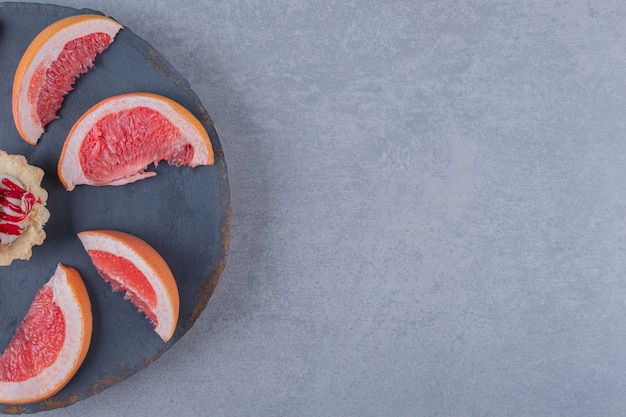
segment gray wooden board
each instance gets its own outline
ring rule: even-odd
[[[30,261],[14,261],[10,267],[0,267],[0,351],[6,348],[17,326],[25,315],[36,292],[52,275],[58,262],[77,268],[83,277],[91,299],[94,318],[92,343],[82,367],[65,388],[49,400],[21,407],[0,405],[2,413],[28,413],[67,405],[95,394],[146,367],[184,335],[204,308],[218,280],[225,263],[228,241],[230,203],[226,166],[214,124],[187,82],[157,51],[127,28],[123,29],[109,48],[96,59],[95,67],[78,79],[73,90],[66,98],[58,119],[51,123],[37,146],[28,145],[20,137],[14,125],[11,110],[11,95],[13,76],[22,54],[34,37],[50,23],[70,15],[92,12],[51,5],[16,3],[0,3],[0,125],[0,148],[8,152],[25,155],[29,162],[46,170],[43,185],[49,193],[48,207],[52,215],[45,229],[48,237],[42,246],[35,247]],[[210,136],[216,153],[216,164],[209,167],[173,167],[164,163],[152,168],[158,176],[120,187],[98,187],[80,186],[68,193],[57,180],[56,167],[65,138],[74,122],[91,106],[108,96],[135,91],[146,91],[164,95],[181,103],[202,121]],[[100,278],[76,236],[78,232],[93,229],[114,229],[134,234],[150,243],[167,261],[177,281],[181,302],[179,323],[173,338],[166,344],[156,335],[147,319]]]

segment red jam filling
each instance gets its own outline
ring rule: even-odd
[[[23,223],[27,218],[35,204],[41,202],[31,192],[27,191],[17,184],[8,178],[2,178],[0,190],[0,234],[15,236],[21,235],[23,231]],[[15,204],[12,200],[20,200],[21,204]],[[0,235],[0,244],[7,243],[3,241]]]

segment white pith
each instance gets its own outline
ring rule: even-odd
[[[21,130],[24,134],[31,142],[36,143],[39,137],[43,134],[44,130],[36,113],[36,103],[28,103],[28,88],[35,72],[43,62],[47,67],[56,60],[63,49],[64,45],[70,41],[92,33],[106,33],[113,39],[122,26],[118,23],[111,19],[103,18],[97,18],[78,22],[61,30],[54,35],[46,42],[45,46],[40,49],[33,58],[24,75],[19,89],[18,98],[18,111]]]
[[[125,244],[115,239],[102,235],[97,234],[81,233],[79,237],[86,251],[97,250],[111,253],[125,258],[137,267],[145,276],[155,291],[157,303],[153,311],[157,319],[157,324],[154,329],[157,334],[165,341],[169,340],[173,334],[175,330],[178,312],[174,310],[172,305],[169,301],[170,297],[157,274],[145,260]],[[147,306],[149,302],[142,300]],[[117,277],[109,277],[114,280]]]
[[[76,295],[67,280],[67,276],[62,268],[58,267],[46,285],[52,289],[54,302],[59,306],[65,319],[65,338],[63,346],[59,353],[55,362],[40,373],[27,380],[19,382],[12,382],[0,381],[0,403],[11,403],[25,399],[37,399],[48,396],[62,381],[66,380],[76,366],[76,362],[81,359],[80,356],[83,339],[90,336],[84,334],[84,317],[78,303]]]

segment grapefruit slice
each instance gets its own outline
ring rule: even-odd
[[[123,232],[107,230],[82,231],[78,236],[102,278],[109,283],[114,291],[125,291],[125,299],[130,300],[151,321],[157,334],[166,342],[173,336],[177,324],[179,311],[179,297],[177,285],[171,270],[163,258],[147,243],[138,237]]]
[[[144,171],[149,164],[164,161],[179,166],[185,165],[193,167],[213,164],[214,156],[210,138],[199,120],[180,104],[166,97],[149,93],[131,93],[108,98],[98,103],[91,108],[74,124],[65,141],[58,166],[59,178],[67,190],[71,191],[78,184],[101,186],[106,185],[122,185],[156,175],[156,173]]]
[[[91,306],[87,291],[79,273],[75,269],[59,264],[53,276],[37,293],[23,321],[18,327],[15,334],[4,352],[0,357],[0,403],[11,404],[26,404],[47,399],[59,391],[69,382],[83,362],[90,344],[92,329],[92,317]]]
[[[56,113],[60,109],[65,95],[71,90],[75,80],[93,66],[96,55],[102,52],[112,43],[115,36],[122,26],[113,19],[99,15],[85,14],[65,18],[55,22],[37,35],[26,50],[17,68],[14,80],[12,108],[16,128],[24,140],[33,145],[37,143],[47,124],[56,118]]]

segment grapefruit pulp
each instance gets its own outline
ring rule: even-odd
[[[149,164],[164,161],[178,166],[185,165],[193,167],[213,164],[214,156],[210,138],[199,120],[180,104],[168,98],[156,94],[146,93],[130,93],[108,98],[96,104],[83,115],[74,125],[67,136],[58,165],[59,178],[67,190],[71,191],[78,183],[97,186],[110,185],[123,185],[156,175],[156,173],[144,171]]]
[[[0,403],[11,404],[26,404],[47,399],[59,391],[69,382],[83,362],[90,344],[92,329],[92,317],[91,306],[87,291],[80,275],[76,270],[59,264],[53,276],[37,293],[24,319],[17,329],[7,348],[0,357]]]

